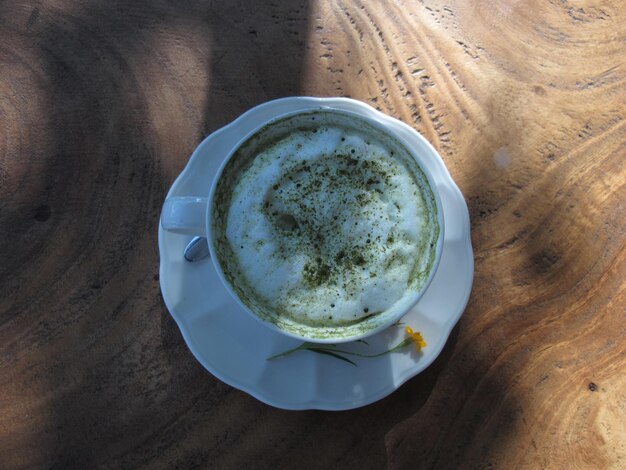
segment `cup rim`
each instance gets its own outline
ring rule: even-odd
[[[234,300],[247,314],[271,329],[286,336],[303,341],[320,344],[343,343],[354,341],[375,335],[392,325],[413,309],[427,290],[438,268],[443,249],[445,228],[444,223],[443,208],[439,192],[429,169],[419,158],[414,150],[399,133],[389,127],[383,120],[391,120],[401,124],[424,139],[419,133],[401,121],[378,111],[365,103],[347,98],[342,99],[355,102],[370,111],[372,115],[323,104],[323,98],[317,98],[320,104],[298,110],[280,113],[267,119],[240,138],[220,164],[211,183],[205,215],[205,224],[208,244],[211,261],[222,284]],[[439,233],[436,240],[435,255],[428,276],[419,290],[414,292],[406,302],[404,306],[380,324],[364,332],[349,336],[338,336],[318,337],[301,335],[281,328],[274,323],[259,316],[239,297],[224,273],[215,246],[215,235],[212,225],[212,217],[216,188],[224,170],[233,156],[245,143],[260,131],[276,122],[298,115],[311,113],[317,111],[326,111],[350,116],[364,121],[399,142],[415,160],[426,178],[434,199],[437,212],[437,221],[439,225]],[[438,155],[435,149],[429,144],[430,150]],[[240,117],[230,124],[235,124]],[[269,102],[261,106],[268,106]]]

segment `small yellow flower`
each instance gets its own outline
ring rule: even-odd
[[[407,326],[405,329],[406,334],[409,335],[410,339],[415,343],[416,349],[419,352],[422,348],[426,347],[426,343],[423,338],[420,332],[414,332],[411,327]]]

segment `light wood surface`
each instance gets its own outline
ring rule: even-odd
[[[393,468],[587,468],[626,468],[626,15],[621,1],[330,1],[227,2],[18,0],[0,4],[0,468]],[[291,412],[274,409],[220,382],[201,367],[187,349],[159,294],[157,227],[163,196],[201,139],[255,105],[273,98],[295,95],[348,96],[370,104],[416,128],[437,148],[468,202],[477,272],[470,302],[442,355],[430,368],[378,403],[348,412]]]

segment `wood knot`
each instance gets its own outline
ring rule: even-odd
[[[531,262],[534,268],[538,273],[542,274],[546,274],[552,270],[554,266],[561,258],[560,254],[554,252],[550,250],[544,250],[531,257]]]

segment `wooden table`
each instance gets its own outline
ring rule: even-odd
[[[315,1],[229,2],[19,0],[0,3],[0,468],[396,468],[626,468],[626,142],[626,17],[622,1],[486,1],[436,0],[380,2]],[[347,412],[292,412],[274,409],[218,381],[194,360],[159,295],[157,225],[165,193],[201,139],[260,102],[290,95],[348,96],[364,101],[414,127],[435,145],[465,196],[470,210],[476,269],[472,299],[442,354],[430,368],[376,404]]]

